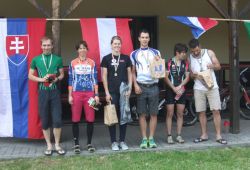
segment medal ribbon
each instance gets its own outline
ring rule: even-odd
[[[114,63],[115,73],[115,75],[117,75],[117,71],[119,66],[120,59],[120,55],[119,53],[118,60],[116,63],[116,59],[115,60],[113,53],[112,55],[112,63]],[[114,60],[115,62],[113,62]]]
[[[51,53],[49,65],[47,68],[47,64],[46,64],[44,55],[42,54],[43,63],[44,63],[47,73],[48,73],[51,66],[53,56],[52,55]]]

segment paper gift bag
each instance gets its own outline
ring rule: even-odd
[[[107,104],[104,108],[104,124],[108,125],[109,126],[113,125],[114,124],[118,123],[118,121],[115,105],[113,104]]]
[[[150,64],[150,71],[152,78],[157,79],[166,77],[165,76],[165,60],[160,58],[159,60],[153,60]]]
[[[203,79],[201,80],[202,82],[206,87],[206,88],[211,89],[213,88],[214,84],[212,76],[212,73],[210,69],[203,71],[198,73],[198,77],[199,76]]]

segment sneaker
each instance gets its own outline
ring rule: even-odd
[[[91,144],[87,144],[87,150],[91,153],[95,152],[95,147]]]
[[[149,148],[157,148],[157,146],[153,138],[150,138],[149,141]]]
[[[121,149],[122,150],[128,150],[128,147],[126,143],[124,142],[120,142],[119,146]]]
[[[174,143],[173,139],[171,135],[170,134],[167,138],[167,143],[170,144],[174,144]]]
[[[75,154],[80,154],[81,153],[80,146],[78,145],[74,145],[73,149]]]
[[[119,146],[117,142],[113,142],[111,146],[112,150],[114,151],[118,151],[119,150]]]
[[[143,138],[141,143],[140,146],[141,149],[146,149],[148,146],[148,140],[145,138]]]
[[[184,143],[185,142],[183,138],[179,135],[176,137],[176,141],[179,143]]]

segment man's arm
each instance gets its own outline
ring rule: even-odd
[[[217,58],[215,54],[212,50],[208,50],[208,54],[212,62],[212,64],[208,64],[207,67],[209,69],[211,69],[216,70],[216,71],[221,69],[221,67],[220,63]]]
[[[47,78],[46,76],[43,78],[38,77],[34,75],[35,71],[35,70],[30,68],[29,71],[28,78],[33,81],[38,82],[46,82]]]
[[[59,76],[57,78],[58,80],[62,80],[64,77],[64,72],[63,68],[60,68],[59,71]]]
[[[135,92],[136,94],[140,94],[142,92],[141,89],[136,80],[136,69],[134,64],[132,67],[132,78],[134,86]]]

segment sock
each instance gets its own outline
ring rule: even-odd
[[[72,128],[74,141],[75,145],[79,145],[79,123],[77,122],[73,122]]]
[[[87,144],[91,144],[93,133],[94,128],[93,123],[94,122],[87,122]]]

